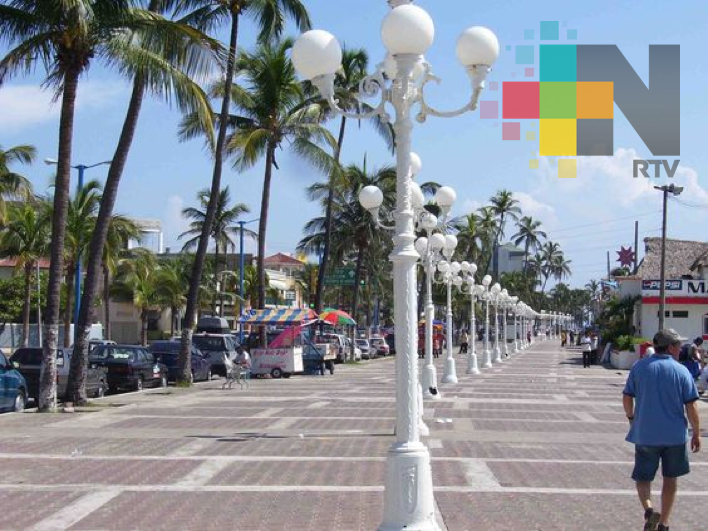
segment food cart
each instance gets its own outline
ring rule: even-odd
[[[316,315],[311,309],[267,309],[263,310],[252,310],[242,315],[240,322],[245,325],[271,327],[287,327],[265,348],[259,348],[251,349],[251,375],[264,375],[269,374],[274,378],[288,378],[295,373],[302,373],[304,369],[303,362],[303,347],[300,338],[300,330],[305,326],[316,320]]]

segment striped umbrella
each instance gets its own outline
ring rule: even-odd
[[[356,323],[352,317],[347,313],[341,310],[331,309],[326,309],[319,315],[319,319],[334,325],[356,325]]]

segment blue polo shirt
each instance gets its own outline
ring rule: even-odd
[[[684,410],[685,404],[697,400],[699,396],[693,379],[687,369],[667,354],[656,354],[638,361],[630,371],[623,393],[635,398],[634,420],[626,438],[627,441],[642,446],[673,446],[685,444],[688,440],[687,421]]]

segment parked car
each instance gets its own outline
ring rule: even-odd
[[[361,361],[362,357],[362,351],[356,345],[354,348],[354,355],[353,357],[354,361]],[[345,337],[345,345],[347,357],[351,356],[350,354],[352,346],[352,342],[350,338]]]
[[[389,346],[386,342],[383,337],[371,337],[370,342],[371,348],[375,351],[377,356],[387,356],[390,354],[390,350]]]
[[[346,346],[345,337],[341,335],[332,333],[328,333],[316,336],[316,343],[329,343],[333,345],[337,352],[336,363],[342,363],[345,361],[347,353],[346,352]]]
[[[179,367],[178,365],[181,342],[177,341],[154,341],[148,348],[155,357],[157,361],[166,365],[168,381],[177,381],[179,378]],[[207,358],[199,349],[192,345],[191,354],[191,381],[210,381],[212,376],[211,363]]]
[[[236,350],[239,346],[237,340],[230,334],[209,334],[205,333],[192,335],[192,344],[202,352],[211,366],[212,373],[226,377],[226,369],[223,362],[222,355],[225,352],[229,358],[233,360],[237,354]]]
[[[371,347],[367,339],[356,339],[356,343],[357,347],[361,350],[361,355],[362,359],[366,359],[367,360],[371,359]]]
[[[167,387],[167,367],[162,363],[157,362],[152,353],[142,346],[128,345],[99,345],[90,354],[90,362],[107,368],[107,375],[109,390],[114,391],[122,389],[128,389],[140,391],[146,386]]]
[[[390,354],[396,354],[395,343],[395,335],[394,333],[390,333],[385,336],[385,341],[388,346],[389,346],[389,350]]]
[[[0,352],[0,411],[9,411],[20,412],[25,408],[27,399],[27,385],[25,379],[22,375],[5,356],[4,354]]]
[[[40,377],[43,361],[43,349],[39,347],[24,347],[16,350],[10,359],[12,363],[24,377],[27,385],[27,398],[39,399]],[[107,370],[93,363],[89,363],[87,371],[86,384],[87,395],[93,397],[102,397],[108,387]],[[65,395],[67,387],[73,349],[58,348],[57,353],[57,395],[60,399]]]

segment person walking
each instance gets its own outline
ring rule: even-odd
[[[688,443],[687,418],[692,430],[690,446],[694,453],[701,449],[700,426],[697,402],[698,394],[694,381],[687,369],[677,361],[682,341],[674,329],[664,329],[658,331],[653,340],[656,352],[653,356],[642,358],[631,368],[623,392],[623,407],[630,424],[626,440],[635,445],[635,465],[632,475],[641,504],[644,510],[644,531],[668,531],[670,518],[677,492],[678,477],[688,474],[690,470],[686,443]],[[660,513],[654,510],[651,501],[651,486],[661,461],[663,481]]]
[[[460,335],[460,353],[468,353],[469,337],[467,333],[466,330],[463,330]]]
[[[591,354],[592,350],[590,334],[586,331],[581,341],[583,368],[589,368],[591,364]]]

